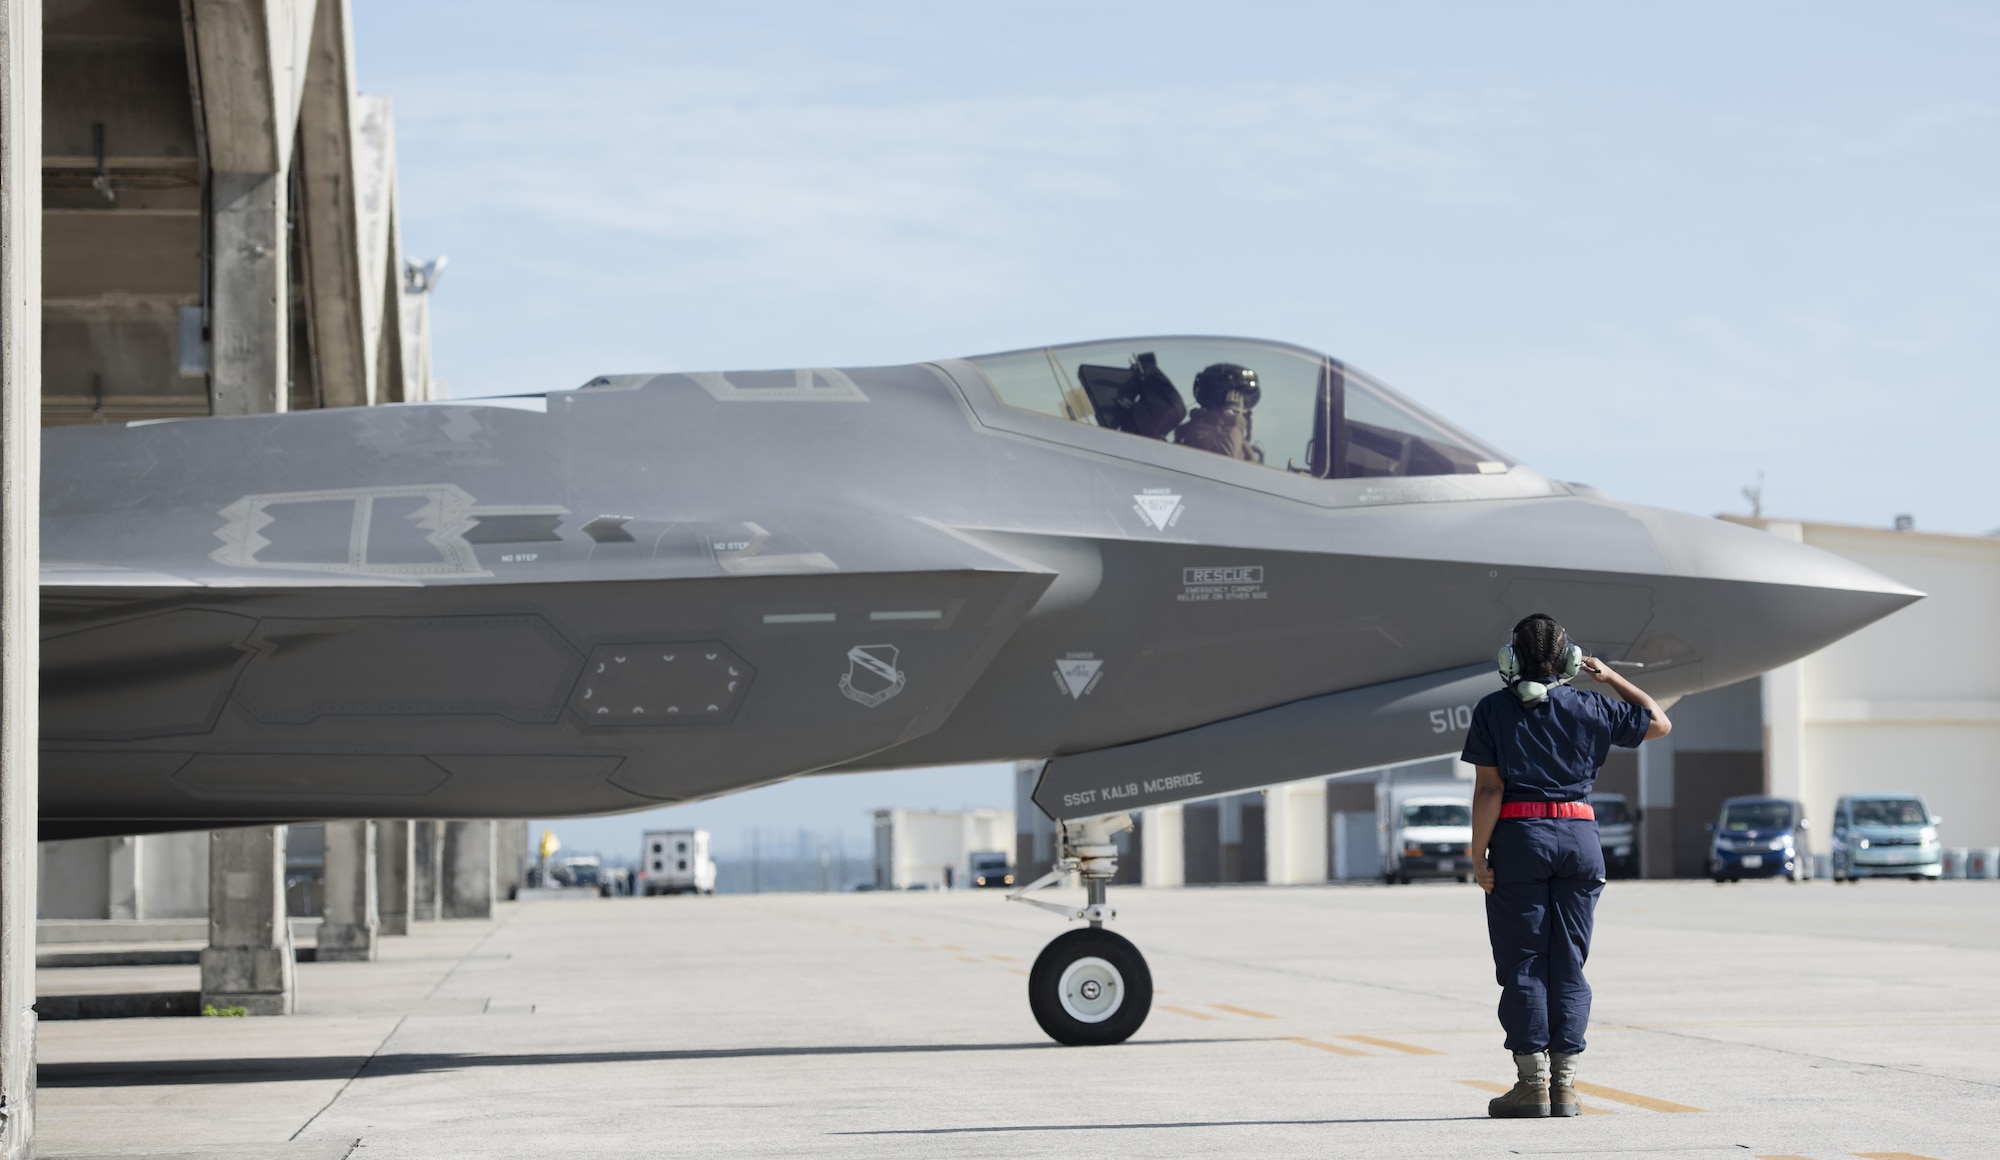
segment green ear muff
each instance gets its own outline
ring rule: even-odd
[[[1524,704],[1537,704],[1546,700],[1552,686],[1567,683],[1581,672],[1583,653],[1580,647],[1573,644],[1567,646],[1561,670],[1552,682],[1521,680],[1518,659],[1512,645],[1508,643],[1497,652],[1497,664],[1504,683],[1509,685]]]

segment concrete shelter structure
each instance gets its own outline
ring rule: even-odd
[[[350,7],[347,0],[60,0],[47,6],[44,171],[43,415],[59,424],[268,412],[429,398],[427,342],[410,342],[406,314],[423,329],[423,295],[406,295],[395,208],[394,132],[389,102],[355,91]]]
[[[39,780],[37,748],[39,645],[39,576],[40,445],[37,412],[42,371],[41,326],[42,9],[37,0],[0,0],[0,1158],[29,1157],[34,1152],[36,1039],[34,921]]]

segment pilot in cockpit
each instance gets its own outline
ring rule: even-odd
[[[1264,451],[1253,439],[1251,411],[1262,396],[1256,372],[1236,363],[1217,363],[1204,368],[1194,379],[1193,392],[1198,405],[1172,434],[1175,443],[1230,457],[1258,463],[1264,462]]]

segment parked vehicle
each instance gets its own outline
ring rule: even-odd
[[[1607,878],[1633,878],[1640,873],[1635,818],[1625,797],[1615,793],[1595,793],[1588,798],[1597,820]]]
[[[1726,800],[1717,822],[1707,824],[1712,836],[1708,861],[1709,873],[1717,883],[1738,881],[1746,877],[1782,877],[1795,882],[1811,877],[1810,850],[1803,833],[1809,825],[1798,802],[1765,796],[1742,796]]]
[[[1943,859],[1937,828],[1943,820],[1931,814],[1923,800],[1917,795],[1888,793],[1844,796],[1836,803],[1831,844],[1832,875],[1836,882],[1887,876],[1939,879],[1942,875]]]
[[[710,856],[710,835],[708,831],[696,829],[645,832],[642,839],[642,892],[645,896],[688,893],[714,894],[716,867]]]
[[[972,888],[1005,888],[1013,885],[1015,881],[1009,855],[1002,851],[973,851],[968,854],[968,870]]]
[[[1386,884],[1407,883],[1418,877],[1449,877],[1465,883],[1470,880],[1471,802],[1470,786],[1457,790],[1452,783],[1420,782],[1404,786],[1392,785],[1386,781],[1378,784],[1377,818],[1382,831],[1383,877]]]
[[[551,880],[549,885],[557,887],[596,890],[600,887],[603,875],[601,859],[595,854],[570,856],[561,859],[551,866],[549,876]]]

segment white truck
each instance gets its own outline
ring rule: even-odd
[[[640,873],[642,895],[695,893],[714,894],[717,868],[710,855],[710,833],[700,829],[646,831],[642,838],[642,855]]]
[[[1429,780],[1398,784],[1393,778],[1385,778],[1377,784],[1377,821],[1384,883],[1405,884],[1418,877],[1447,877],[1469,882],[1472,867],[1470,857],[1472,792],[1470,782]]]

